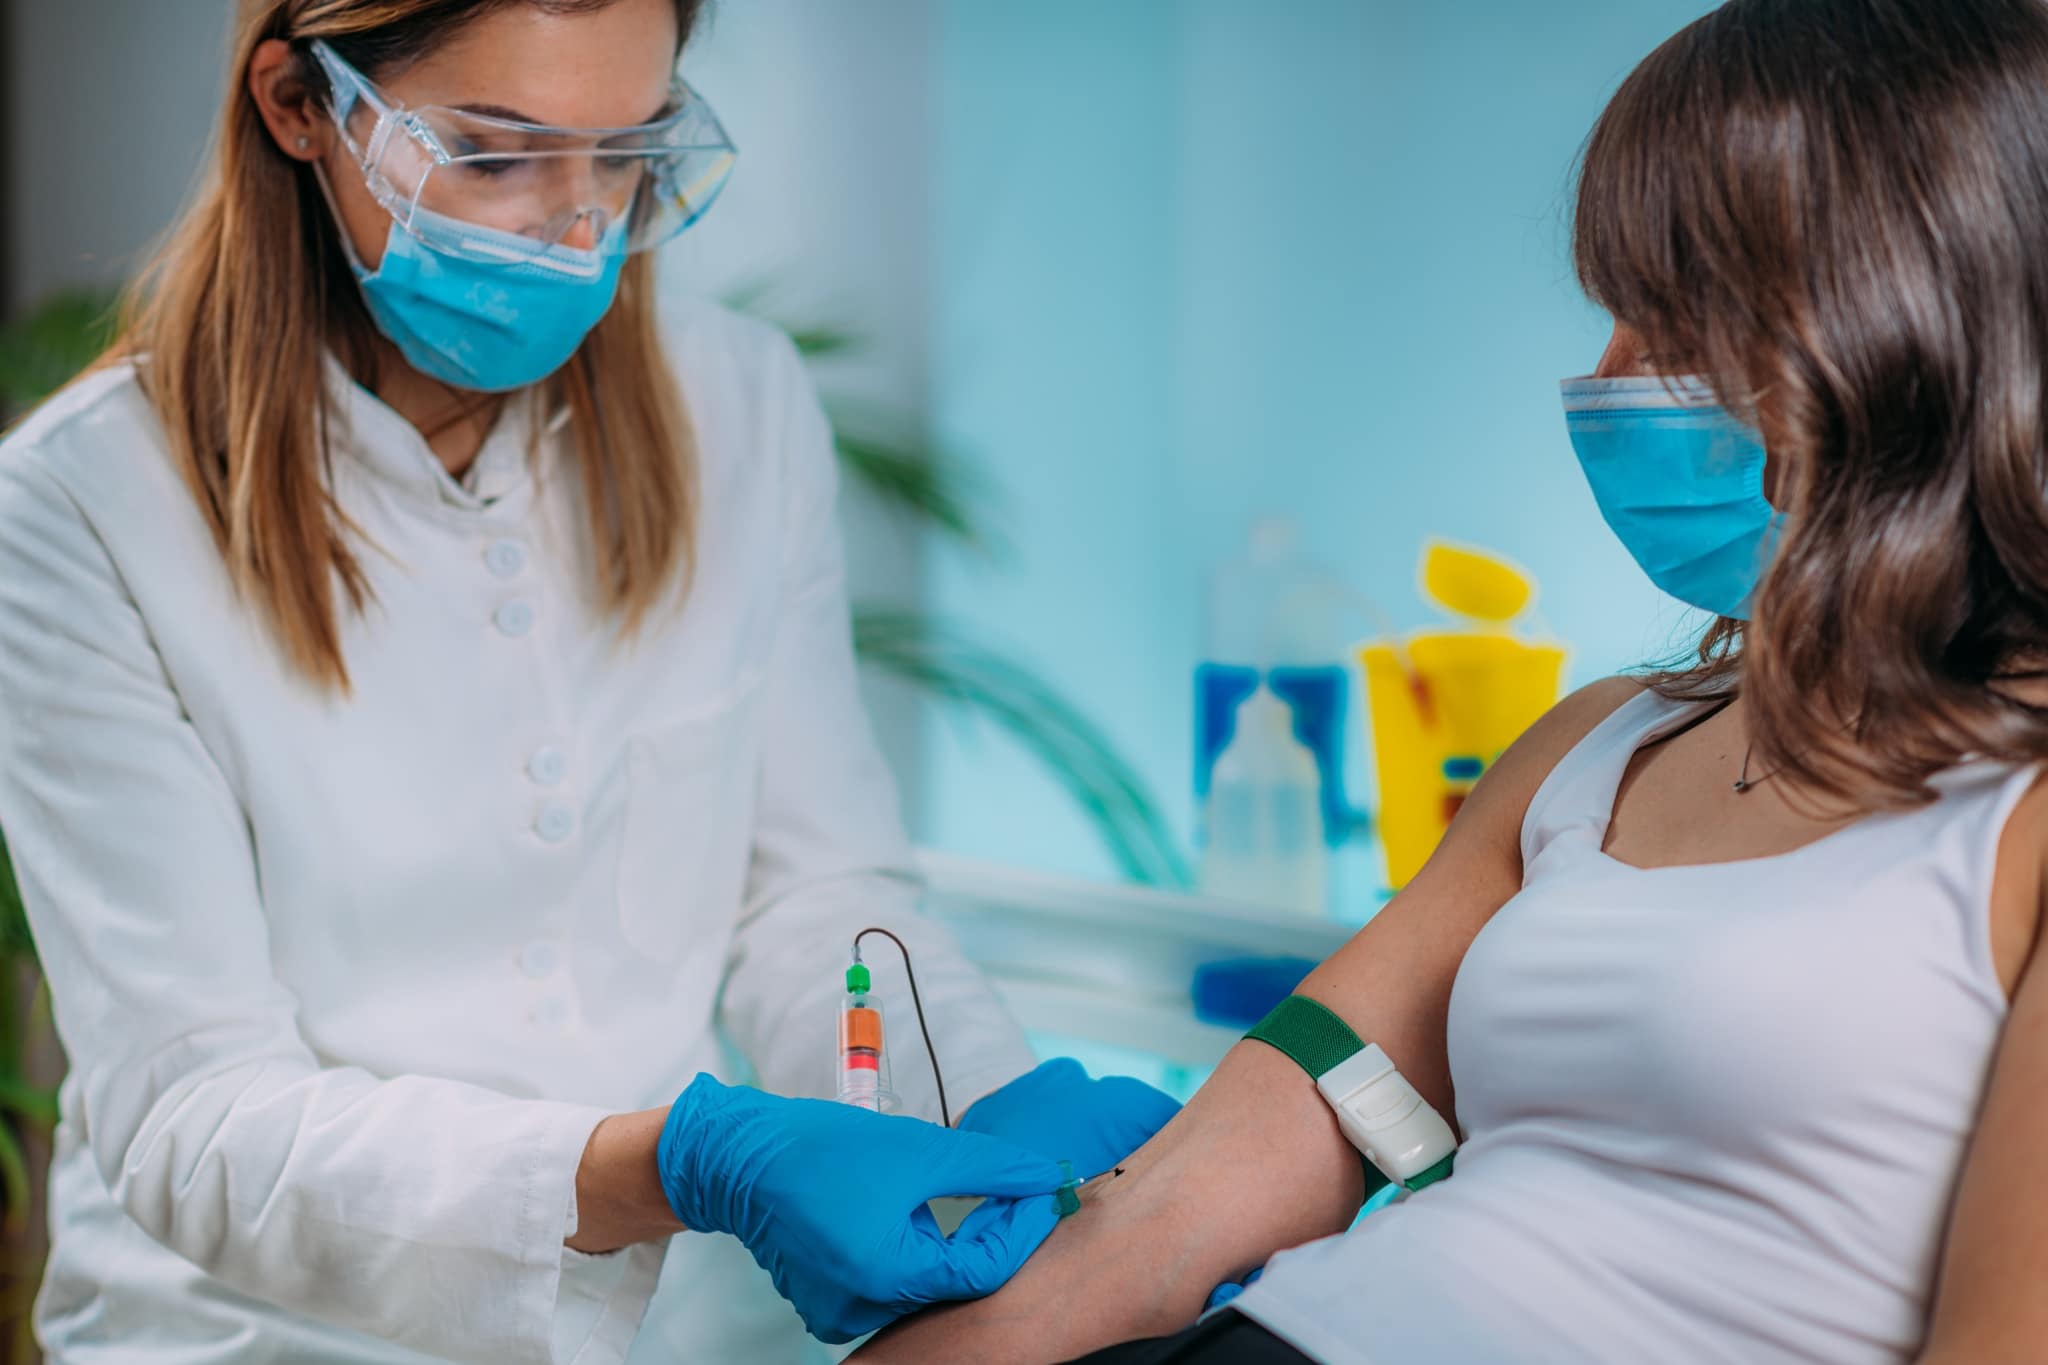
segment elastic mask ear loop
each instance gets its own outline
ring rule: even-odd
[[[311,167],[322,197],[328,208],[342,250],[354,273],[360,278],[369,276],[372,272],[364,264],[355,248],[321,161],[313,161]]]

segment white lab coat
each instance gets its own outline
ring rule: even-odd
[[[666,335],[702,450],[703,496],[695,582],[684,603],[623,644],[594,604],[579,483],[561,418],[516,399],[460,485],[399,417],[333,367],[333,496],[355,526],[376,604],[344,628],[354,694],[338,698],[295,676],[231,583],[130,370],[98,374],[47,405],[0,447],[0,804],[70,1060],[52,1188],[53,1251],[38,1320],[56,1362],[620,1361],[640,1325],[664,1258],[658,1245],[595,1258],[567,1251],[575,1170],[590,1130],[606,1113],[664,1104],[699,1070],[720,1070],[719,1029],[778,1093],[831,1094],[833,1016],[853,930],[882,922],[909,940],[956,1108],[1030,1067],[1025,1041],[945,933],[921,918],[897,801],[856,695],[828,431],[797,355],[779,333],[705,304],[677,307]],[[736,1286],[759,1273],[728,1238],[684,1234],[657,1313],[666,1359],[739,1359],[720,1327],[745,1317],[750,1360],[795,1319],[739,1311]],[[936,1115],[927,1063],[899,1028],[895,1083],[915,1112]],[[895,1018],[910,1019],[889,952],[868,953]]]

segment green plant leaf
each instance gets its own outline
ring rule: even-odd
[[[54,1128],[60,1118],[56,1093],[34,1085],[12,1069],[13,1059],[0,1059],[0,1113],[10,1113],[46,1131]]]
[[[44,1273],[42,1258],[16,1253],[6,1259],[11,1263],[0,1267],[0,1332],[5,1332],[11,1354],[0,1355],[0,1359],[25,1362],[38,1359],[33,1319],[33,1305],[38,1294]]]
[[[27,1047],[26,1020],[17,995],[26,970],[33,971],[38,967],[33,940],[6,843],[0,837],[0,1072],[20,1069]],[[41,997],[40,978],[33,978],[38,982],[37,999]]]
[[[1025,666],[974,640],[959,628],[915,611],[866,605],[854,610],[855,647],[862,661],[993,720],[1035,754],[1087,814],[1122,874],[1144,884],[1184,887],[1191,882],[1188,866],[1142,780],[1093,724]]]
[[[993,553],[994,542],[977,509],[988,497],[967,464],[934,445],[921,434],[917,423],[902,412],[834,397],[825,403],[839,457],[849,476],[889,506],[985,553]],[[864,351],[871,338],[857,329],[828,322],[803,322],[780,317],[764,303],[773,290],[765,281],[757,281],[726,294],[726,305],[771,323],[789,335],[805,362],[813,363]]]
[[[20,1139],[11,1124],[0,1120],[0,1196],[4,1196],[4,1215],[0,1215],[0,1237],[11,1243],[18,1240],[25,1225],[32,1197],[31,1185],[25,1156]]]
[[[26,1362],[38,1359],[33,1320],[33,1305],[39,1291],[44,1272],[41,1256],[31,1257],[23,1251],[15,1251],[0,1262],[0,1332],[5,1334],[4,1341],[0,1341],[0,1360]]]
[[[11,855],[4,838],[0,836],[0,957],[34,956],[34,946],[22,899],[12,866]]]
[[[805,326],[792,326],[784,328],[800,355],[808,362],[860,352],[868,344],[865,338],[855,332],[826,324]]]
[[[987,491],[967,466],[908,432],[906,423],[840,402],[827,404],[839,456],[848,475],[890,507],[926,523],[966,545],[988,554],[995,554],[993,537],[975,509]]]
[[[829,322],[799,322],[784,320],[767,302],[776,290],[766,279],[752,281],[727,292],[722,301],[730,308],[768,322],[787,334],[802,357],[811,361],[858,353],[871,344],[868,336],[859,330]]]
[[[119,298],[116,291],[90,288],[64,291],[48,298],[0,329],[0,407],[19,409],[31,406],[62,386],[98,357],[114,338]]]

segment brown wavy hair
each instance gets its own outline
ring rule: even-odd
[[[210,167],[199,195],[129,293],[121,335],[99,366],[131,359],[239,590],[257,605],[291,663],[321,684],[347,689],[339,611],[364,609],[369,585],[327,484],[325,353],[330,349],[359,377],[373,372],[377,336],[311,169],[279,151],[247,89],[246,73],[260,43],[276,38],[294,44],[297,76],[311,98],[323,96],[326,83],[307,48],[323,38],[372,79],[388,74],[483,15],[524,3],[559,12],[599,9],[612,0],[241,0],[226,93]],[[632,629],[690,567],[697,505],[697,449],[683,400],[658,342],[653,256],[641,253],[628,260],[615,304],[568,363],[541,386],[549,407],[567,405],[589,516],[601,600]],[[703,0],[676,0],[681,34],[688,39]]]
[[[1694,664],[1651,675],[1651,686],[1672,698],[1745,697],[1759,768],[1781,772],[1806,791],[1867,810],[1929,801],[1929,776],[1971,755],[2021,762],[2048,759],[2048,712],[2006,696],[1993,679],[2048,666],[2048,83],[2048,7],[2036,0],[1732,0],[1667,40],[1628,77],[1597,123],[1582,156],[1573,231],[1575,269],[1588,296],[1642,335],[1663,369],[1695,370],[1763,433],[1785,529],[1746,622],[1722,618],[1705,633]]]

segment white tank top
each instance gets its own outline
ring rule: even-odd
[[[1638,870],[1601,849],[1622,772],[1638,747],[1698,717],[1701,708],[1642,694],[1622,706],[1561,760],[1532,801],[1523,826],[1524,885],[1472,942],[1448,1006],[1448,1053],[1464,1141],[1453,1177],[1362,1220],[1348,1233],[1280,1254],[1236,1306],[1317,1360],[1396,1365],[1593,1365],[1600,1362],[1889,1363],[1909,1360],[1923,1336],[1945,1222],[2007,1009],[1989,949],[1989,902],[2000,831],[2034,771],[1980,761],[1936,776],[1939,801],[1920,810],[1871,816],[1790,854],[1722,864]]]

